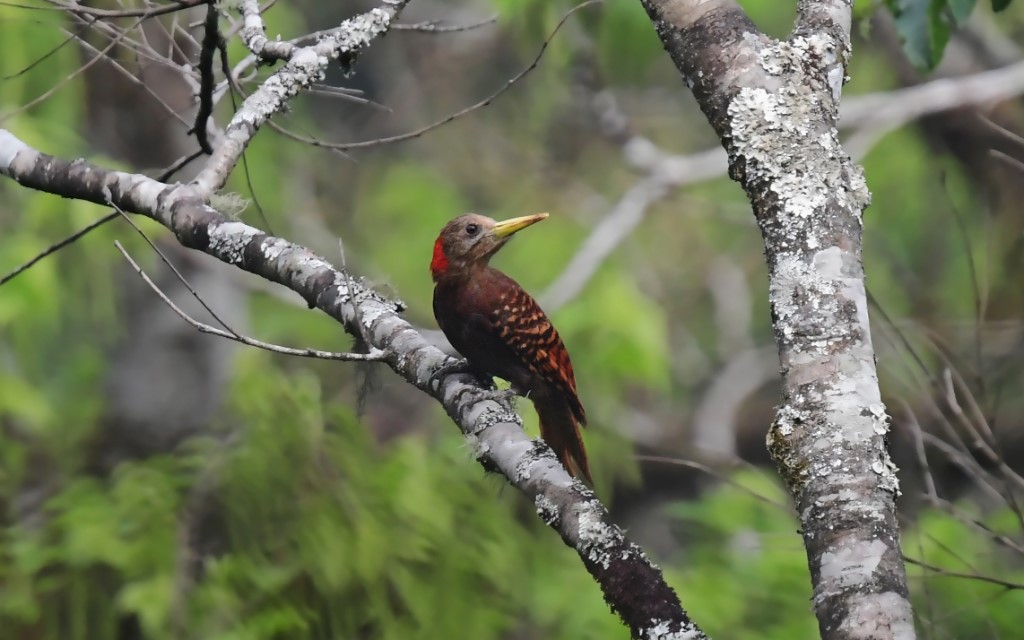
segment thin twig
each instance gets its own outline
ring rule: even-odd
[[[907,418],[907,420],[914,443],[915,450],[921,470],[927,496],[931,499],[937,499],[937,491],[934,479],[929,465],[922,435],[922,429],[910,405],[905,401],[902,402]]]
[[[1004,162],[1019,171],[1024,172],[1024,162],[1001,151],[997,150],[990,150],[989,154],[993,157]]]
[[[975,333],[974,337],[975,363],[975,381],[983,403],[986,398],[986,386],[983,371],[983,339],[982,324],[986,315],[988,303],[987,286],[983,290],[969,231],[965,221],[950,192],[946,172],[942,171],[938,176],[949,204],[949,208],[956,223],[963,245],[967,261],[975,310]]]
[[[111,204],[119,215],[140,235],[191,294],[210,315],[220,325],[235,338],[241,338],[240,334],[232,329],[227,323],[220,318],[191,285],[170,260],[132,219],[128,214],[111,202]]]
[[[19,70],[3,77],[0,80],[5,81],[13,79],[22,75],[30,71],[57,53],[65,46],[78,37],[72,33],[59,44],[35,60]]]
[[[983,114],[979,114],[978,117],[982,124],[991,130],[1005,138],[1011,142],[1019,146],[1024,147],[1024,137],[1010,130],[995,122]]]
[[[159,104],[169,115],[177,120],[185,126],[189,126],[189,122],[163,99],[159,94],[150,87],[150,85],[140,79],[117,60],[112,57],[108,57],[107,62],[116,70],[120,72],[128,81],[137,86],[145,92]],[[99,50],[93,45],[86,40],[74,34],[64,30],[85,49],[100,56]]]
[[[459,32],[471,30],[492,24],[497,21],[499,16],[495,15],[478,22],[465,25],[445,25],[438,21],[425,21],[417,23],[399,24],[392,25],[392,30],[409,31],[432,34]]]
[[[546,50],[554,37],[570,17],[578,11],[593,4],[598,4],[602,0],[588,0],[569,10],[560,20],[549,35],[543,42],[536,56],[528,66],[510,79],[498,90],[482,100],[447,116],[433,123],[409,132],[392,136],[370,140],[345,143],[337,143],[325,142],[312,137],[294,136],[296,140],[317,147],[340,150],[346,150],[370,147],[409,140],[420,136],[460,118],[488,105],[510,89],[538,66]]]
[[[375,108],[390,113],[394,113],[390,107],[369,99],[352,94],[350,89],[319,84],[316,84],[306,91],[310,94],[326,96]]]
[[[145,18],[138,18],[129,28],[111,40],[101,52],[63,78],[53,84],[51,88],[27,103],[3,115],[0,119],[0,124],[21,113],[25,112],[49,98],[62,88],[73,79],[90,68],[99,61],[106,58],[108,53],[121,41],[127,32],[140,24]]]
[[[113,219],[119,216],[118,211],[114,211],[95,221],[60,241],[50,246],[29,260],[5,275],[0,280],[0,286],[6,283],[30,268],[40,261],[48,256],[73,243],[83,236]]]
[[[736,488],[756,499],[779,509],[787,513],[792,513],[792,507],[762,495],[741,484],[734,479],[707,465],[695,461],[663,456],[643,455],[636,455],[635,459],[639,461],[650,462],[690,468],[703,472]]]
[[[56,0],[48,0],[51,4],[56,5],[52,9],[86,15],[99,19],[105,19],[135,17],[146,19],[180,11],[206,2],[209,0],[179,0],[169,4],[155,6],[151,8],[134,10],[129,9],[115,10],[98,9],[81,5],[77,3],[73,4]],[[23,5],[19,8],[40,9],[51,9],[50,7],[35,7]]]
[[[65,247],[71,245],[79,239],[95,229],[120,216],[119,212],[115,210],[63,239],[51,245],[31,259],[0,278],[0,286],[27,270],[43,259]],[[203,151],[198,151],[182,157],[157,177],[158,181],[163,182],[169,179],[184,166],[201,155]]]
[[[936,577],[949,577],[970,579],[988,583],[1006,588],[1012,590],[1024,590],[1024,583],[1020,583],[1006,580],[978,573],[970,573],[953,571],[904,555],[903,558],[905,562],[935,572]]]
[[[370,362],[383,360],[386,355],[383,351],[373,350],[364,354],[332,352],[310,349],[296,349],[264,342],[233,332],[224,331],[194,319],[177,306],[167,296],[149,277],[131,257],[119,242],[115,241],[115,246],[136,272],[171,309],[180,317],[200,332],[218,336],[267,351],[288,355],[328,360],[355,361]]]

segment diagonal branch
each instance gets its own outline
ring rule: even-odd
[[[542,440],[532,440],[523,432],[521,420],[510,404],[493,399],[472,376],[457,373],[435,378],[434,373],[450,360],[399,315],[405,305],[387,299],[305,248],[224,216],[205,203],[202,193],[195,185],[165,184],[142,175],[107,170],[80,159],[66,162],[31,148],[9,132],[0,128],[0,173],[29,188],[115,207],[151,218],[169,228],[183,245],[198,250],[295,291],[309,303],[339,321],[350,334],[366,336],[370,347],[387,354],[385,362],[408,382],[438,400],[465,435],[479,461],[487,469],[499,472],[535,503],[539,515],[578,553],[583,563],[601,587],[607,602],[637,637],[657,639],[705,637],[680,604],[678,597],[640,548],[627,539],[592,491],[568,476],[549,447]]]

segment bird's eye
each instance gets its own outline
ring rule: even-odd
[[[480,225],[473,223],[471,223],[466,226],[466,233],[471,236],[476,235],[480,230]]]

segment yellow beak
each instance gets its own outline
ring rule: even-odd
[[[499,238],[504,238],[510,236],[515,233],[524,228],[547,218],[549,213],[539,213],[531,215],[514,218],[496,223],[492,230],[493,234]]]

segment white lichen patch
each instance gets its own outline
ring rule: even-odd
[[[868,412],[873,419],[874,423],[874,431],[876,435],[883,436],[889,432],[891,420],[886,411],[885,405],[880,402],[873,403],[868,406]]]
[[[885,516],[880,504],[876,502],[865,501],[860,490],[853,488],[842,488],[838,492],[825,494],[817,497],[801,511],[801,522],[808,523],[814,517],[828,518],[828,513],[833,513],[838,509],[848,514],[854,512],[869,520],[881,522]],[[856,478],[852,478],[855,483]]]
[[[651,626],[644,631],[642,637],[645,640],[704,640],[708,637],[694,625],[684,625],[677,631],[672,631],[673,622],[667,621],[663,621],[653,620]]]
[[[579,506],[577,513],[577,531],[578,547],[581,553],[585,553],[588,559],[594,563],[608,570],[612,558],[611,552],[615,546],[622,542],[622,533],[615,525],[605,522],[603,518],[604,511],[600,501],[590,500]]]
[[[239,264],[242,259],[244,250],[255,236],[261,234],[259,230],[241,222],[233,221],[231,222],[210,224],[208,228],[209,246],[212,253],[233,264]]]
[[[545,495],[540,494],[535,497],[535,505],[537,513],[546,524],[551,526],[557,523],[559,519],[559,510],[556,504]]]
[[[843,271],[844,260],[843,251],[837,246],[831,246],[815,253],[812,258],[815,274],[822,279],[831,280],[838,280],[844,278]]]
[[[359,304],[360,310],[360,318],[362,326],[369,331],[372,331],[374,325],[380,317],[391,311],[383,305],[378,303],[375,301],[366,301]]]
[[[831,37],[821,34],[797,37],[789,41],[764,44],[757,38],[748,38],[748,44],[756,51],[761,68],[772,80],[759,86],[742,86],[729,105],[728,112],[732,144],[731,153],[744,163],[748,183],[765,185],[775,196],[779,206],[777,213],[783,221],[810,217],[821,212],[833,199],[842,209],[859,212],[865,206],[869,197],[860,169],[854,167],[840,147],[834,125],[838,92],[844,76],[840,54]]]
[[[269,261],[275,261],[279,259],[286,249],[290,248],[292,245],[288,242],[279,238],[268,238],[263,244],[261,248],[264,257]]]
[[[914,640],[915,634],[911,605],[906,597],[892,591],[880,593],[851,594],[844,603],[847,614],[835,633],[840,637],[859,640],[870,640],[882,637],[894,640]]]
[[[879,485],[881,489],[888,491],[897,496],[901,496],[901,491],[899,487],[898,468],[892,461],[890,456],[883,450],[881,459],[872,463],[872,470],[879,478]]]
[[[865,584],[871,581],[874,572],[888,549],[883,541],[876,539],[854,541],[850,544],[838,546],[835,551],[822,554],[820,561],[821,588],[819,595],[842,591]]]
[[[391,14],[387,11],[380,8],[375,8],[368,12],[361,14],[343,22],[337,29],[333,30],[321,38],[318,49],[329,48],[331,57],[337,58],[341,53],[354,53],[367,46],[370,42],[389,28],[391,21]]]

